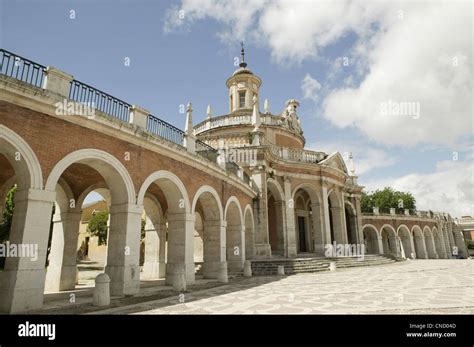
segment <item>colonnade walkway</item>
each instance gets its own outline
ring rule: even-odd
[[[412,314],[416,313],[431,314],[443,313],[450,314],[474,314],[474,261],[470,259],[462,260],[411,260],[380,266],[339,269],[333,272],[325,272],[302,274],[290,276],[257,276],[249,278],[237,278],[224,285],[214,282],[195,284],[203,286],[181,296],[175,293],[165,298],[142,297],[129,304],[122,302],[121,306],[97,310],[90,313],[99,314],[332,314]],[[203,289],[206,285],[212,288]]]

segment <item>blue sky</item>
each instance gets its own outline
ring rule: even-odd
[[[398,189],[413,191],[419,208],[448,211],[456,215],[473,214],[474,199],[472,153],[472,81],[465,77],[472,73],[472,17],[465,15],[468,4],[454,5],[437,1],[426,2],[423,6],[381,2],[335,3],[312,1],[216,1],[210,0],[178,1],[14,1],[1,0],[0,42],[2,47],[39,63],[54,66],[73,75],[77,79],[133,104],[139,105],[180,128],[184,128],[184,115],[179,113],[179,105],[192,101],[195,122],[204,119],[208,103],[212,105],[214,114],[225,114],[229,108],[225,81],[234,70],[234,57],[239,56],[239,40],[245,40],[247,66],[264,80],[259,97],[269,99],[272,113],[281,113],[287,99],[296,98],[302,102],[299,111],[309,149],[330,151],[353,152],[359,182],[371,189],[391,185]],[[378,105],[385,100],[421,102],[421,116],[419,120],[407,118],[385,119],[376,114]],[[438,17],[439,7],[456,19],[447,23]],[[448,66],[454,56],[457,63],[455,70]],[[342,65],[342,57],[349,57],[349,66]],[[130,67],[123,64],[126,57],[130,57]],[[183,10],[184,18],[178,19],[178,10]],[[458,152],[458,160],[453,160],[453,152]],[[450,29],[451,37],[441,34]],[[75,19],[70,18],[71,10],[75,11]]]

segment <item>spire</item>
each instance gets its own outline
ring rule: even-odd
[[[185,132],[187,135],[191,135],[193,131],[192,109],[192,105],[191,102],[188,102],[186,110],[186,115]]]
[[[244,44],[245,43],[241,42],[241,63],[239,65],[240,67],[245,68],[246,68],[247,64],[245,61],[244,55],[245,56]]]
[[[264,102],[264,111],[266,114],[270,113],[269,106],[269,102],[267,98],[266,98]]]
[[[352,152],[349,152],[349,160],[351,176],[354,176],[355,174],[355,168],[353,158]]]
[[[208,119],[212,117],[212,108],[210,104],[209,104],[207,108],[207,117]]]

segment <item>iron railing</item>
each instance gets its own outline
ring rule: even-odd
[[[172,125],[150,114],[148,117],[147,126],[147,130],[154,134],[167,140],[173,142],[178,145],[183,146],[184,132]]]
[[[40,88],[42,87],[45,74],[46,67],[32,61],[10,52],[0,48],[0,74],[8,76]]]
[[[84,103],[106,114],[125,122],[129,122],[131,105],[119,99],[77,80],[73,80],[70,85],[69,98],[73,101]]]
[[[217,163],[218,151],[218,150],[200,140],[196,140],[196,153],[201,156],[212,162]]]

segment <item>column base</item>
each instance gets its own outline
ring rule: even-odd
[[[110,296],[131,296],[135,295],[139,293],[140,285],[140,268],[138,265],[130,266],[117,266],[107,265],[105,268],[105,272],[110,278]]]
[[[172,263],[166,263],[166,279],[165,283],[168,285],[173,285],[175,282],[175,276],[183,271],[185,272],[186,285],[195,284],[195,267],[194,263],[185,263],[187,264],[179,263],[174,264]]]
[[[55,292],[75,289],[76,281],[77,265],[72,265],[59,267],[52,265],[48,266],[46,276],[45,291],[50,292]]]
[[[142,278],[147,279],[156,279],[165,278],[166,276],[166,263],[162,262],[145,262],[143,266]]]
[[[41,309],[43,305],[44,288],[45,278],[45,269],[36,270],[22,270],[18,271],[8,270],[0,273],[0,312],[7,313],[21,313],[33,310]]]

